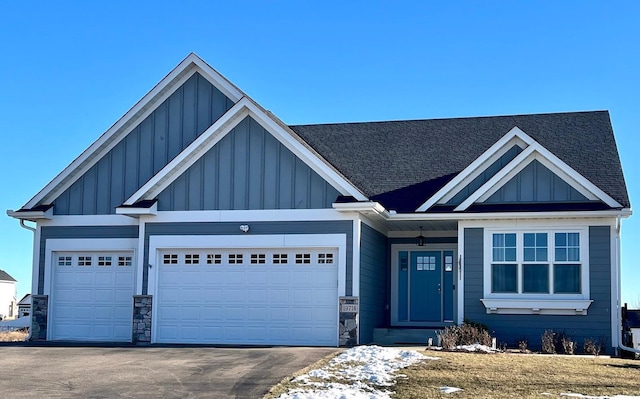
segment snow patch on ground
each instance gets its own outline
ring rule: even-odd
[[[460,388],[446,386],[442,386],[444,387],[440,387],[440,391],[445,394],[454,393],[463,390]]]
[[[613,396],[594,396],[584,395],[576,393],[561,393],[560,396],[563,397],[577,398],[588,399],[640,399],[640,396],[615,395]]]
[[[398,375],[397,371],[410,365],[425,360],[437,360],[438,358],[424,356],[418,352],[393,348],[385,348],[378,346],[358,346],[345,351],[333,359],[323,368],[312,370],[305,374],[294,379],[293,382],[298,384],[300,388],[294,388],[277,399],[327,399],[331,398],[376,399],[389,399],[391,392],[380,388],[393,386]],[[345,382],[331,382],[322,380],[336,380]]]

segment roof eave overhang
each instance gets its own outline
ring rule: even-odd
[[[19,220],[24,220],[36,222],[39,220],[47,220],[52,219],[53,215],[53,208],[52,206],[45,210],[28,210],[28,209],[13,211],[15,210],[7,210],[6,213],[8,216]]]
[[[334,203],[331,207],[340,212],[355,212],[366,215],[375,216],[384,220],[391,221],[420,221],[461,220],[532,219],[583,218],[593,218],[614,217],[629,218],[632,214],[632,210],[628,208],[597,211],[572,211],[540,212],[493,212],[471,213],[450,212],[444,213],[397,213],[387,211],[384,206],[377,202],[353,202],[349,203]]]
[[[151,205],[147,207],[143,206],[122,206],[116,207],[116,215],[122,215],[134,217],[137,217],[145,215],[153,215],[151,216],[157,215],[157,201]]]

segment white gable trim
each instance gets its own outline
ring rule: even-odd
[[[609,206],[613,208],[622,208],[622,205],[617,202],[572,168],[538,143],[534,141],[529,147],[510,162],[501,170],[462,202],[454,211],[464,211],[471,205],[476,202],[483,202],[487,199],[514,177],[528,165],[535,160],[537,160],[575,189],[591,201],[600,200],[604,202]]]
[[[130,205],[145,199],[154,199],[217,143],[223,138],[247,116],[251,117],[298,157],[343,195],[350,195],[360,200],[366,200],[365,196],[344,178],[331,168],[314,153],[293,137],[291,132],[286,130],[247,97],[243,97],[219,119],[130,197],[123,204]]]
[[[45,204],[53,200],[72,185],[81,176],[94,165],[133,130],[136,126],[156,109],[156,105],[162,103],[193,75],[197,72],[207,79],[210,83],[234,102],[238,101],[244,94],[230,82],[195,54],[191,53],[100,137],[28,202],[24,207],[28,209],[36,206],[41,203]]]
[[[489,166],[503,155],[507,151],[516,144],[522,147],[527,147],[535,141],[516,126],[512,129],[481,155],[418,208],[415,212],[424,212],[437,203],[445,203],[455,196],[458,192],[466,186]]]
[[[613,208],[622,208],[622,205],[560,159],[516,126],[512,129],[435,194],[419,207],[415,212],[424,212],[437,203],[446,203],[478,176],[489,166],[516,144],[525,149],[495,175],[462,202],[454,211],[463,211],[476,201],[482,202],[488,198],[531,162],[536,159],[590,200],[600,200]]]

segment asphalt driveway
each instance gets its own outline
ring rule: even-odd
[[[18,398],[235,398],[260,398],[275,384],[288,375],[336,351],[336,348],[223,348],[201,347],[60,347],[0,346],[0,395],[3,399]]]

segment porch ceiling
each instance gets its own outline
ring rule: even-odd
[[[458,227],[458,223],[457,220],[440,220],[438,221],[386,221],[388,231],[419,231],[421,225],[424,232],[433,231],[457,231]]]

